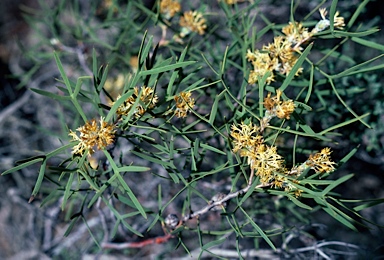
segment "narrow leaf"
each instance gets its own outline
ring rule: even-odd
[[[44,160],[44,158],[35,158],[37,159],[32,159],[19,165],[5,171],[0,175],[5,175],[10,173],[15,172],[28,166]]]
[[[34,88],[30,88],[32,91],[41,95],[48,97],[52,99],[64,101],[71,100],[71,97],[67,96],[60,95],[54,94],[50,92],[47,91]]]
[[[65,72],[62,64],[59,57],[56,52],[54,52],[54,56],[57,66],[67,88],[69,94],[72,95],[72,90],[70,82]]]
[[[114,176],[115,174],[120,183],[123,187],[127,194],[135,205],[138,210],[144,218],[147,218],[146,214],[142,206],[136,197],[123,178],[120,174],[117,166],[111,156],[108,151],[103,150],[103,151],[107,158],[114,172]]]
[[[168,71],[183,67],[196,63],[196,61],[187,61],[185,62],[181,62],[169,65],[163,66],[164,67],[155,68],[148,70],[139,72],[140,77],[141,76],[145,76],[150,75],[157,74]]]
[[[47,160],[45,159],[42,164],[40,168],[40,169],[36,183],[31,195],[31,198],[35,197],[37,194],[43,181],[45,172]]]

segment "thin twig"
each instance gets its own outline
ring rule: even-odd
[[[210,248],[209,251],[206,251],[201,254],[201,251],[199,247],[191,252],[186,256],[179,258],[171,258],[169,259],[187,260],[194,259],[198,255],[202,258],[208,257],[212,257],[212,255],[220,256],[226,258],[236,258],[234,259],[240,258],[239,252],[236,250],[231,250],[219,248]],[[245,258],[246,259],[254,258],[263,259],[277,259],[282,250],[278,249],[275,251],[271,249],[270,250],[266,249],[244,249],[240,251],[241,256]]]
[[[183,217],[182,222],[185,222],[189,220],[202,215],[206,213],[216,206],[220,206],[222,205],[229,200],[247,192],[251,187],[251,182],[249,182],[249,184],[244,188],[235,192],[230,193],[221,199],[213,202],[209,204],[201,209],[191,214],[189,214]],[[260,184],[255,187],[255,188],[259,188],[268,187],[272,184]],[[252,178],[252,173],[251,176]]]
[[[167,234],[153,238],[150,238],[142,241],[136,242],[116,243],[107,243],[105,242],[101,244],[102,248],[107,249],[117,249],[119,250],[129,248],[141,248],[148,245],[155,244],[161,244],[165,243],[173,237],[174,236],[168,233]]]

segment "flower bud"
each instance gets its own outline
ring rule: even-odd
[[[175,229],[177,227],[179,223],[179,219],[177,215],[173,214],[169,214],[165,219],[165,222],[166,226],[172,229]]]

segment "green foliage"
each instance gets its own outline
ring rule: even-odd
[[[291,13],[287,13],[283,25],[268,21],[268,15],[255,12],[263,1],[242,1],[231,6],[224,1],[199,6],[199,10],[205,18],[207,26],[204,35],[194,31],[183,37],[183,28],[177,23],[183,12],[176,12],[175,17],[168,19],[159,11],[160,2],[148,7],[140,1],[90,1],[87,8],[79,1],[63,1],[51,6],[40,0],[41,10],[25,18],[37,29],[42,26],[47,30],[39,35],[39,44],[25,53],[39,65],[48,60],[55,60],[58,70],[57,89],[49,91],[36,88],[31,91],[55,100],[68,109],[63,117],[75,118],[71,123],[61,122],[67,134],[80,128],[92,119],[103,120],[115,128],[113,142],[92,151],[95,146],[84,148],[78,155],[70,152],[83,141],[60,136],[62,146],[51,152],[21,161],[13,168],[2,173],[8,174],[37,163],[41,163],[30,201],[41,192],[43,206],[61,198],[61,209],[66,212],[66,220],[70,223],[65,235],[75,231],[78,220],[87,221],[94,210],[102,216],[103,226],[95,231],[87,226],[98,250],[116,248],[111,242],[124,235],[122,228],[132,235],[146,237],[165,232],[166,238],[178,238],[173,247],[180,247],[188,253],[198,248],[200,256],[206,252],[218,257],[211,249],[223,244],[227,236],[233,241],[240,258],[245,248],[239,246],[240,241],[247,241],[246,248],[268,248],[279,251],[292,228],[311,223],[311,212],[323,211],[347,227],[356,231],[367,223],[357,211],[382,203],[382,199],[365,201],[362,197],[352,202],[360,204],[351,208],[334,189],[353,178],[353,174],[335,177],[331,166],[326,172],[320,172],[308,166],[311,158],[324,146],[336,149],[338,140],[348,140],[349,136],[342,135],[349,124],[363,130],[352,134],[354,142],[350,153],[339,155],[335,169],[347,163],[356,151],[355,144],[361,142],[361,134],[370,139],[368,149],[382,149],[376,141],[379,137],[367,129],[377,125],[377,131],[384,132],[379,122],[383,104],[378,102],[373,109],[358,109],[355,99],[363,92],[370,88],[371,98],[381,97],[383,93],[373,73],[383,69],[382,53],[363,61],[352,55],[349,50],[351,44],[360,44],[368,53],[371,49],[383,51],[384,45],[369,40],[379,29],[365,27],[357,21],[368,1],[364,1],[352,11],[351,17],[345,17],[345,29],[335,27],[338,0],[330,3],[330,27],[311,36],[297,50],[297,60],[287,74],[270,71],[258,77],[255,84],[248,84],[249,75],[254,68],[247,58],[248,51],[262,50],[262,45],[268,45],[267,37],[283,35],[280,30],[296,19],[296,1],[291,2]],[[267,147],[277,147],[277,153],[286,159],[279,170],[273,170],[274,177],[265,182],[260,169],[254,170],[245,156],[234,151],[233,125],[250,124],[261,126],[268,113],[264,106],[268,92],[278,96],[278,90],[282,92],[281,101],[293,101],[295,108],[290,117],[269,119],[260,132]],[[312,29],[318,21],[317,9],[300,22]],[[177,214],[180,220],[176,226],[167,225],[167,214]],[[107,210],[113,217],[112,226],[106,225],[102,212]],[[178,117],[176,111],[180,110],[178,100],[185,103],[186,117]],[[182,1],[182,11],[193,9],[194,1]],[[118,113],[131,97],[131,102],[127,114]],[[308,167],[295,177],[292,170],[301,165]],[[147,94],[142,86],[151,88],[157,96]],[[220,192],[224,194],[221,201],[211,197]],[[190,101],[181,93],[190,93],[195,102]],[[191,236],[200,242],[193,244],[185,238]],[[209,214],[221,223],[210,224]],[[122,84],[113,80],[123,75]],[[213,207],[220,207],[220,215],[213,211]],[[276,74],[273,82],[268,80],[272,73]],[[54,166],[49,162],[54,159],[60,162]],[[285,179],[278,187],[279,176]],[[148,194],[146,186],[153,190]]]

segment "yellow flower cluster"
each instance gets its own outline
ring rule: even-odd
[[[309,39],[312,35],[312,33],[308,32],[308,28],[304,27],[302,23],[300,22],[289,22],[289,24],[282,29],[287,41],[293,45],[299,44]]]
[[[290,116],[293,112],[295,108],[294,102],[292,100],[288,100],[284,101],[280,100],[282,94],[281,90],[277,89],[276,92],[276,96],[272,97],[270,92],[264,100],[264,106],[267,110],[267,115],[265,116],[271,117],[276,116],[281,119],[290,119]]]
[[[172,18],[176,13],[180,12],[181,8],[181,6],[179,2],[178,1],[168,0],[161,0],[160,5],[160,11],[163,15],[164,13],[165,18],[168,19]]]
[[[248,150],[250,150],[254,148],[252,147],[256,147],[263,143],[263,139],[260,133],[260,129],[257,125],[253,125],[251,121],[248,125],[241,123],[239,127],[233,124],[232,127],[231,135],[234,139],[233,143],[234,145],[233,152],[236,152],[243,149]]]
[[[206,23],[206,21],[201,13],[196,11],[186,11],[188,12],[184,12],[183,16],[180,18],[180,22],[179,23],[182,28],[180,35],[181,37],[185,37],[187,35],[192,32],[196,32],[202,35],[205,33],[205,29],[207,28]]]
[[[317,23],[315,27],[312,31],[312,33],[317,33],[322,31],[326,29],[330,26],[330,20],[329,20],[326,18],[327,12],[325,8],[324,8],[319,9],[319,10],[322,20],[321,20]],[[344,25],[345,27],[344,18],[339,16],[339,12],[336,12],[334,15],[334,27],[339,29],[343,29]]]
[[[143,86],[139,92],[139,87],[135,87],[133,95],[127,98],[118,108],[116,112],[119,115],[128,115],[131,109],[137,98],[138,97],[140,96],[140,100],[141,102],[137,105],[133,114],[135,117],[139,117],[143,115],[147,110],[148,109],[153,109],[158,101],[158,97],[152,88]],[[118,100],[122,97],[120,96],[116,99]]]
[[[315,154],[316,155],[311,155],[305,163],[306,165],[312,169],[317,173],[324,173],[333,171],[335,169],[334,166],[335,162],[330,161],[330,156],[331,152],[330,148],[326,147],[327,148],[323,148],[320,152]]]
[[[287,192],[292,192],[298,197],[303,192],[290,183],[294,182],[299,183],[299,180],[292,180],[292,178],[297,178],[308,168],[315,170],[316,173],[322,173],[334,171],[334,162],[331,161],[330,156],[331,153],[330,148],[323,148],[320,152],[313,155],[310,155],[306,162],[289,170],[284,165],[284,158],[277,153],[277,147],[265,144],[261,132],[260,133],[261,128],[251,122],[248,124],[242,123],[239,125],[232,124],[230,135],[232,136],[234,146],[232,150],[234,153],[238,152],[241,157],[247,158],[247,162],[251,169],[255,171],[255,175],[259,176],[261,184],[268,185],[272,185],[276,188],[284,189]]]
[[[330,21],[325,18],[327,11],[324,9],[320,9],[320,13],[322,18],[311,32],[299,22],[290,23],[282,29],[284,36],[275,36],[273,43],[268,44],[267,46],[263,46],[261,51],[257,50],[253,52],[248,49],[246,56],[247,60],[252,64],[253,68],[250,72],[248,80],[249,84],[255,84],[261,78],[268,73],[270,73],[266,79],[266,83],[269,84],[274,81],[275,73],[276,72],[286,75],[290,73],[293,67],[296,63],[299,57],[298,52],[301,48],[301,44],[306,42],[316,33],[324,30],[329,27]],[[334,26],[337,28],[343,28],[344,24],[344,18],[339,16],[339,12],[336,12],[334,18]],[[304,70],[300,67],[295,74],[296,77]]]
[[[187,11],[182,14],[179,20],[179,24],[181,28],[180,36],[175,38],[182,43],[182,40],[178,37],[184,38],[186,36],[192,32],[195,32],[201,35],[205,34],[205,29],[207,28],[206,21],[201,12],[195,11]],[[167,21],[181,11],[181,6],[179,1],[169,0],[160,0],[160,12]],[[165,30],[163,27],[163,39],[165,36]]]
[[[174,97],[174,99],[176,103],[175,115],[180,118],[182,117],[186,117],[187,116],[187,112],[194,107],[195,102],[194,98],[191,97],[191,92],[181,92],[180,94]]]
[[[70,130],[69,136],[71,136],[73,140],[71,141],[77,141],[79,142],[73,149],[72,153],[82,155],[87,151],[91,154],[95,152],[94,148],[97,147],[98,151],[99,150],[103,149],[114,142],[115,126],[104,121],[103,117],[100,118],[99,123],[94,119],[85,123],[85,125],[75,129],[80,132],[80,137],[74,131]]]
[[[102,116],[98,122],[94,119],[86,122],[83,126],[76,129],[80,133],[79,137],[75,131],[70,130],[69,134],[72,138],[72,142],[79,142],[73,149],[72,153],[74,154],[83,155],[86,151],[91,155],[95,152],[95,147],[99,150],[103,149],[114,142],[115,132],[116,132],[115,125],[105,122]],[[149,109],[153,109],[158,101],[158,97],[152,88],[143,86],[140,91],[138,87],[135,87],[133,95],[127,98],[118,108],[116,112],[117,115],[128,115],[137,99],[140,95],[140,100],[136,107],[133,115],[137,117],[141,116]],[[191,92],[181,92],[180,94],[174,97],[176,104],[176,108],[174,112],[177,117],[186,117],[188,112],[194,107],[195,101],[191,96]]]
[[[277,152],[277,148],[273,146],[269,146],[265,144],[262,136],[260,132],[259,133],[260,128],[252,123],[248,124],[241,123],[239,126],[233,125],[232,126],[230,135],[234,138],[234,145],[233,152],[237,152],[240,151],[240,157],[246,157],[248,164],[250,168],[256,171],[256,175],[260,177],[261,183],[266,184],[270,183],[276,177],[276,173],[280,172],[283,167],[284,160]]]
[[[275,76],[274,72],[276,71],[283,74],[288,75],[297,61],[299,57],[296,52],[292,47],[290,40],[301,37],[299,36],[290,35],[289,38],[286,36],[279,36],[275,37],[273,43],[263,46],[262,51],[257,50],[252,52],[248,49],[246,56],[247,60],[254,66],[250,73],[248,80],[249,84],[254,84],[268,72],[271,74],[266,78],[266,83],[269,84],[273,81]],[[296,76],[302,72],[302,67],[296,72]],[[284,30],[288,32],[288,29]]]
[[[248,61],[252,63],[253,67],[253,70],[251,70],[249,75],[248,82],[249,84],[253,84],[257,82],[259,78],[263,77],[265,75],[270,71],[270,75],[266,78],[266,83],[269,84],[273,81],[274,81],[274,76],[273,72],[278,66],[278,62],[276,59],[272,60],[268,53],[264,53],[257,50],[253,52],[249,51],[248,49],[246,57]]]

